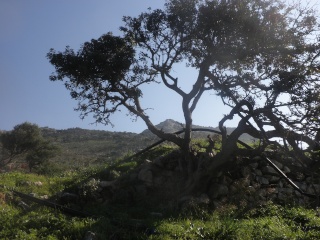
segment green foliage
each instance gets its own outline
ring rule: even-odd
[[[92,178],[90,179],[79,186],[78,185],[79,191],[79,197],[80,195],[81,199],[86,200],[86,201],[91,200],[95,198],[95,194],[99,187],[100,180],[94,179],[96,178]]]
[[[0,192],[7,195],[5,202],[0,203],[0,239],[83,239],[86,232],[90,231],[95,233],[98,239],[110,239],[114,238],[125,239],[238,239],[317,239],[320,233],[320,218],[317,210],[291,206],[282,206],[271,203],[249,209],[239,208],[234,205],[223,205],[214,210],[194,204],[183,212],[167,212],[158,217],[151,216],[150,212],[160,212],[157,204],[152,206],[141,203],[129,205],[115,204],[90,204],[91,195],[95,192],[99,183],[98,177],[102,170],[98,168],[91,168],[80,171],[67,171],[57,176],[46,176],[16,172],[0,174],[0,181],[2,185]],[[99,218],[80,218],[67,216],[56,210],[42,207],[36,204],[28,203],[31,207],[30,209],[23,209],[18,206],[19,198],[10,194],[11,188],[27,193],[33,192],[38,196],[47,195],[52,199],[61,191],[75,187],[79,190],[79,185],[88,201],[85,210],[96,214]],[[118,165],[124,171],[120,174],[126,173],[134,165],[122,163]],[[163,153],[167,148],[154,150]],[[34,184],[36,182],[42,182],[41,186]]]
[[[30,171],[33,169],[38,167],[47,163],[49,159],[54,157],[58,152],[59,148],[55,145],[48,141],[42,140],[39,144],[32,149],[27,155],[25,160],[28,164]]]
[[[41,129],[35,124],[26,122],[15,126],[13,130],[9,132],[6,132],[0,135],[1,143],[3,150],[7,152],[7,157],[2,156],[0,160],[0,165],[4,166],[12,162],[14,158],[19,156],[26,161],[29,167],[30,171],[34,168],[39,166],[44,163],[50,158],[54,157],[57,152],[59,148],[51,143],[51,142],[44,139],[41,133]]]
[[[35,124],[33,124],[26,122],[15,126],[13,130],[9,132],[6,132],[1,135],[1,139],[3,147],[14,154],[19,154],[27,151],[31,149],[36,146],[41,138],[41,133],[39,127]]]
[[[132,170],[137,166],[137,162],[133,161],[129,162],[127,162],[119,164],[120,165],[115,166],[115,170],[120,172],[122,173],[126,173],[131,170]]]
[[[35,211],[26,212],[9,205],[3,205],[0,210],[0,239],[14,239],[18,240],[23,239],[31,239],[29,240],[38,239],[82,239],[87,229],[89,229],[94,222],[92,219],[87,219],[71,218],[57,212],[44,208],[39,208]]]
[[[38,126],[37,125],[26,122],[15,126],[13,130],[12,131],[1,134],[1,140],[2,146],[8,153],[8,161],[4,161],[7,159],[0,159],[2,160],[2,164],[4,165],[18,155],[23,154],[33,149],[38,146],[39,143],[42,139],[40,130]]]
[[[141,83],[146,81],[139,75],[142,75],[147,71],[135,63],[135,51],[132,43],[128,38],[124,38],[112,35],[110,32],[97,39],[93,39],[89,42],[85,42],[77,52],[67,46],[64,52],[57,52],[53,49],[46,55],[50,62],[56,68],[56,73],[50,76],[50,80],[54,81],[59,80],[63,81],[69,79],[65,85],[70,92],[72,98],[79,101],[77,110],[81,112],[82,119],[91,113],[98,123],[110,124],[109,115],[117,111],[122,102],[130,101],[142,95],[138,87]],[[92,87],[98,91],[96,92],[92,91]],[[134,75],[129,77],[128,72]]]

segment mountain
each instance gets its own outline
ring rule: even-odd
[[[157,127],[165,132],[170,133],[176,132],[183,129],[184,125],[181,123],[171,119],[168,119],[155,126]],[[207,135],[213,133],[205,132],[194,132],[192,137],[199,138],[206,138]],[[253,139],[250,135],[246,134],[243,134],[240,138],[240,140],[249,143],[253,141]],[[197,125],[193,125],[192,127],[193,129],[197,128],[204,129],[204,128],[213,130],[220,131],[218,127],[212,128],[214,127],[206,127]],[[154,136],[151,132],[151,131],[147,129],[140,133],[141,136],[150,137]],[[231,132],[235,130],[235,128],[227,128],[227,132],[230,134]]]
[[[172,133],[183,129],[184,125],[183,124],[171,119],[168,119],[156,125],[156,127],[160,129],[165,132],[170,133]],[[140,133],[140,135],[149,136],[153,135],[150,130],[147,129]]]

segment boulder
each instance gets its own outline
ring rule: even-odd
[[[278,168],[282,170],[284,166],[283,165],[283,164],[277,161],[273,160],[273,162]]]
[[[138,179],[142,181],[147,185],[145,186],[152,186],[153,184],[153,175],[151,170],[147,169],[143,169],[145,168],[141,169],[138,175]]]
[[[277,182],[281,179],[280,178],[279,176],[269,175],[264,176],[269,180],[269,183],[279,183]]]
[[[286,174],[291,172],[291,170],[286,166],[284,166],[283,170],[284,174],[285,172]]]
[[[83,239],[84,240],[95,240],[96,238],[96,234],[90,231],[86,232],[86,233]]]
[[[212,199],[216,199],[220,197],[225,196],[229,193],[229,189],[228,186],[221,184],[216,184],[216,183],[212,185],[209,191],[209,195]]]
[[[242,177],[247,178],[251,176],[251,169],[248,167],[245,167],[241,168],[241,171]]]
[[[274,175],[278,176],[279,175],[277,171],[273,168],[270,166],[266,166],[261,169],[261,170],[263,174],[268,175]]]
[[[269,185],[269,180],[267,178],[259,176],[256,177],[257,182],[263,185]]]

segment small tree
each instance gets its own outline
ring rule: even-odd
[[[35,124],[26,122],[15,126],[12,131],[2,133],[1,138],[2,148],[5,153],[3,155],[1,161],[1,167],[5,166],[12,162],[19,157],[23,157],[26,156],[26,160],[29,166],[30,171],[34,167],[44,162],[49,158],[53,156],[57,148],[49,142],[44,140],[41,134],[40,128]]]
[[[37,125],[26,122],[15,126],[12,131],[6,132],[1,135],[1,141],[3,149],[7,152],[7,157],[3,158],[1,164],[2,166],[6,165],[12,162],[16,157],[20,155],[25,154],[29,151],[36,148],[42,139],[40,130]]]
[[[38,145],[27,154],[25,159],[28,165],[30,173],[33,169],[34,169],[38,167],[47,163],[49,159],[55,157],[58,151],[58,147],[54,145],[48,141],[42,140]]]
[[[224,103],[232,108],[230,114],[223,118],[219,125],[223,135],[222,151],[211,162],[207,169],[209,174],[215,169],[230,159],[230,155],[237,150],[236,142],[241,134],[246,133],[259,138],[268,145],[273,137],[283,138],[304,161],[306,156],[297,148],[297,140],[307,142],[310,146],[314,145],[314,135],[319,123],[316,117],[319,110],[319,58],[320,54],[319,35],[319,23],[313,8],[303,8],[302,4],[288,5],[280,0],[213,0],[209,1],[195,0],[168,0],[164,9],[145,12],[136,17],[124,17],[125,26],[121,28],[124,36],[118,37],[107,34],[96,40],[84,43],[77,53],[68,47],[64,52],[57,52],[52,49],[47,56],[56,69],[55,73],[51,76],[51,80],[62,80],[73,98],[79,101],[78,109],[84,117],[93,112],[96,121],[109,124],[109,116],[121,106],[126,107],[130,113],[143,119],[151,132],[163,139],[176,143],[183,151],[185,156],[180,163],[181,170],[192,176],[196,169],[189,154],[192,128],[192,115],[204,91],[212,91],[219,95]],[[183,137],[163,132],[152,124],[145,110],[140,103],[141,93],[140,86],[147,83],[156,82],[161,81],[167,88],[181,96],[185,123],[185,131]],[[184,64],[199,72],[190,91],[184,91],[181,87],[191,79],[179,79],[175,74],[175,67]],[[232,118],[236,113],[241,119],[238,127],[228,138],[224,126],[225,121]],[[305,133],[307,126],[312,127]],[[267,126],[271,126],[271,130],[267,131]]]

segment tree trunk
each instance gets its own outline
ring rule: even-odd
[[[188,181],[186,185],[185,192],[184,194],[200,194],[206,191],[211,180],[212,174],[225,164],[229,162],[231,158],[234,153],[238,148],[237,146],[237,142],[240,136],[244,133],[246,133],[247,126],[246,123],[250,117],[249,115],[240,120],[237,128],[227,137],[224,146],[218,154],[212,158],[210,164],[201,171],[194,172],[194,174],[189,176]]]

